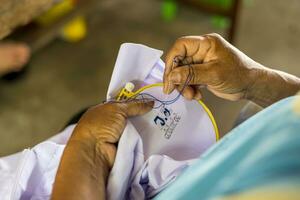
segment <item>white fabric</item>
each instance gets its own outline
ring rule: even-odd
[[[119,142],[115,163],[109,177],[107,190],[108,200],[131,199],[147,199],[153,197],[170,183],[197,157],[216,141],[216,134],[212,122],[203,107],[197,101],[188,101],[181,97],[173,104],[155,109],[143,116],[131,118],[128,123]],[[119,54],[114,70],[110,86],[108,92],[108,99],[115,97],[120,89],[120,85],[123,86],[129,81],[137,83],[141,86],[162,82],[164,67],[164,63],[159,59],[161,52],[144,46],[131,44],[124,44],[121,48]],[[167,101],[177,97],[178,93],[176,90],[170,95],[164,95],[162,91],[162,87],[153,87],[141,92],[149,94],[161,100]],[[177,126],[169,133],[165,127],[165,124],[171,126],[171,122]],[[152,121],[158,116],[161,118],[163,124],[156,124]],[[131,71],[141,69],[138,76],[132,75]],[[168,116],[163,115],[165,107],[168,109]],[[148,58],[147,63],[139,58]],[[155,107],[159,107],[159,102],[155,102]],[[173,119],[177,117],[178,123]]]
[[[204,132],[209,134],[201,137],[203,141],[196,149],[197,152],[192,156],[188,155],[181,157],[177,157],[183,149],[190,145],[196,147],[195,143],[189,144],[192,140],[186,140],[189,142],[184,143],[184,138],[175,136],[170,137],[170,141],[174,138],[179,138],[175,144],[176,148],[172,149],[172,143],[168,141],[167,149],[162,148],[167,143],[156,141],[155,137],[144,137],[140,124],[147,122],[147,118],[136,118],[129,121],[119,142],[116,160],[108,180],[108,199],[114,200],[121,199],[141,199],[153,197],[171,182],[199,155],[215,141],[215,136],[213,127],[206,113],[202,109],[203,115],[199,121],[203,127],[207,128]],[[51,194],[52,188],[56,173],[64,147],[75,126],[71,126],[56,136],[38,145],[31,149],[27,149],[20,153],[5,157],[0,159],[0,195],[1,199],[49,199]],[[107,99],[111,99],[118,93],[119,89],[129,81],[139,82],[143,84],[149,84],[161,81],[164,63],[159,59],[163,52],[142,45],[134,44],[123,44],[120,49],[108,90]],[[194,134],[186,132],[192,139]],[[145,140],[154,141],[149,144]],[[151,116],[151,112],[147,117]]]
[[[29,199],[33,200],[42,199],[49,199],[51,194],[53,184],[58,166],[66,143],[74,128],[74,125],[67,127],[64,131],[47,141],[41,143],[31,149],[26,149],[22,152],[10,156],[4,157],[0,159],[0,200],[8,200]]]
[[[159,61],[161,56],[163,53],[162,51],[150,48],[143,45],[135,44],[125,43],[121,45],[117,59],[115,65],[111,80],[108,88],[107,99],[111,99],[116,96],[122,86],[123,88],[127,82],[136,81],[144,81],[147,77],[155,64]]]

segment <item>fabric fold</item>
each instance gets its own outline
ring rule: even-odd
[[[175,180],[177,176],[189,166],[193,160],[186,160],[176,161],[170,156],[158,153],[145,156],[145,144],[139,132],[131,119],[127,123],[119,142],[115,162],[110,174],[107,185],[107,196],[109,200],[138,199],[145,199],[152,198],[164,189],[169,184]],[[53,185],[62,154],[66,144],[73,131],[75,124],[68,127],[60,133],[46,141],[39,144],[34,147],[23,152],[6,157],[0,159],[0,193],[1,199],[8,199],[12,200],[19,199],[49,199],[51,195]],[[128,82],[133,81],[139,81],[144,83],[145,85],[160,82],[161,83],[164,69],[164,63],[160,58],[163,52],[159,50],[154,49],[138,44],[126,43],[121,45],[107,93],[107,100],[111,99],[117,95],[119,90]],[[201,117],[201,123],[209,122],[209,118],[202,107],[200,106],[205,117]],[[213,141],[215,135],[208,138],[203,138],[203,141]],[[180,151],[187,144],[183,143],[178,145]],[[208,147],[204,145],[200,148],[206,149]],[[185,137],[181,136],[178,141]]]

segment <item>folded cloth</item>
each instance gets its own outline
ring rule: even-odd
[[[0,158],[0,194],[1,200],[10,199],[8,200],[31,199],[50,199],[52,188],[55,178],[56,173],[65,145],[75,126],[73,125],[68,127],[62,132],[46,141],[41,143],[30,149],[26,149],[22,152],[12,155],[6,157]]]
[[[174,181],[179,174],[185,169],[204,151],[215,142],[217,138],[216,131],[211,119],[204,107],[199,104],[199,111],[201,115],[199,119],[199,126],[204,128],[199,134],[193,134],[191,130],[187,133],[190,136],[186,138],[179,134],[171,137],[168,142],[163,141],[158,138],[147,136],[139,120],[148,118],[134,118],[128,121],[118,145],[116,159],[108,180],[107,191],[107,195],[109,200],[130,199],[143,199],[152,198]],[[65,146],[75,126],[76,125],[72,125],[57,135],[44,142],[39,144],[31,149],[27,149],[22,152],[4,158],[0,158],[0,193],[1,199],[50,199],[52,188],[54,182],[57,169]],[[161,51],[137,44],[130,44],[128,43],[121,46],[109,87],[107,95],[108,100],[113,99],[127,82],[133,81],[142,83],[140,86],[161,82],[164,68],[164,64],[160,59]],[[188,108],[181,98],[180,102],[185,106],[180,110],[185,112]],[[192,151],[192,156],[182,153]],[[187,148],[190,146],[194,148]]]
[[[196,101],[187,101],[181,96],[175,104],[153,110],[142,117],[138,117],[129,119],[126,127],[119,141],[116,159],[108,180],[107,191],[108,200],[131,199],[148,199],[153,197],[161,191],[169,184],[198,157],[208,148],[215,143],[217,137],[215,128],[210,117],[205,109]],[[162,82],[164,69],[164,63],[160,58],[162,52],[142,45],[126,43],[121,46],[108,91],[107,99],[112,99],[118,94],[120,87],[124,86],[128,82],[142,83],[138,86],[143,86]],[[168,116],[181,118],[181,123],[176,124],[176,130],[170,135],[163,126],[158,128],[152,122],[155,117],[164,112],[165,107],[168,107]],[[174,99],[179,93],[175,90],[171,95],[167,96],[162,93],[162,87],[152,87],[145,90],[145,93],[167,100]],[[167,123],[164,120],[170,121],[171,119],[162,117],[163,124]],[[155,106],[160,103],[155,101]]]

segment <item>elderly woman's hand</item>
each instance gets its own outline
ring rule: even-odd
[[[115,145],[118,141],[125,127],[127,118],[130,117],[144,114],[152,109],[154,102],[151,101],[147,102],[139,100],[133,100],[126,103],[107,103],[90,108],[82,117],[74,130],[72,135],[64,151],[56,177],[53,192],[52,199],[105,199],[105,189],[107,177],[115,159],[116,149]]]
[[[82,117],[78,123],[75,129],[74,133],[70,139],[70,142],[77,141],[85,143],[88,140],[92,141],[95,146],[95,151],[104,158],[107,163],[109,167],[112,167],[114,159],[116,152],[116,147],[115,145],[118,141],[125,127],[127,118],[135,116],[144,114],[152,109],[153,105],[153,101],[146,102],[138,100],[134,100],[126,103],[108,103],[96,106],[89,109]]]
[[[172,92],[177,86],[180,90],[188,78],[189,73],[193,72],[193,76],[189,84],[189,86],[184,89],[183,94],[187,99],[201,99],[201,94],[199,88],[203,85],[214,94],[220,97],[231,100],[238,100],[246,97],[248,90],[254,83],[256,78],[261,72],[263,67],[238,50],[217,34],[209,34],[202,36],[191,36],[179,38],[168,53],[166,57],[166,65],[164,79],[164,91],[168,93]],[[188,70],[190,66],[193,70]]]
[[[166,65],[164,77],[164,93],[170,93],[176,88],[181,91],[184,85],[190,76],[191,80],[183,91],[183,95],[189,99],[202,99],[200,88],[205,87],[217,96],[225,99],[232,100],[249,99],[262,106],[266,106],[282,98],[295,94],[300,88],[300,82],[298,78],[294,76],[278,71],[267,68],[254,61],[229,43],[218,34],[210,34],[202,36],[191,36],[179,38],[167,54],[166,59]]]

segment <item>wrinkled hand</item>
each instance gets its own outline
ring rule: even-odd
[[[154,102],[150,101],[149,102],[145,102],[138,100],[134,100],[126,103],[108,103],[96,106],[89,109],[83,116],[78,123],[76,128],[70,140],[70,142],[75,140],[80,141],[93,141],[95,144],[95,149],[98,155],[103,156],[106,161],[111,168],[115,159],[116,149],[115,143],[117,143],[125,127],[127,118],[130,117],[144,114],[152,109]]]
[[[186,88],[183,91],[183,95],[188,99],[202,99],[200,88],[205,87],[217,96],[229,100],[238,100],[246,98],[249,89],[254,83],[256,78],[264,71],[264,67],[252,60],[229,43],[217,34],[209,34],[202,36],[191,36],[179,38],[175,43],[166,56],[166,65],[164,77],[164,92],[168,94],[172,92],[176,88],[181,91],[188,78],[189,73],[194,75]]]
[[[116,149],[115,144],[119,139],[125,127],[127,118],[133,116],[144,114],[152,109],[154,102],[148,102],[133,100],[126,103],[107,103],[90,108],[83,116],[78,123],[64,150],[56,176],[51,198],[52,200],[61,199],[70,199],[74,200],[85,199],[93,200],[106,199],[106,184],[109,173],[113,165],[116,153]]]

